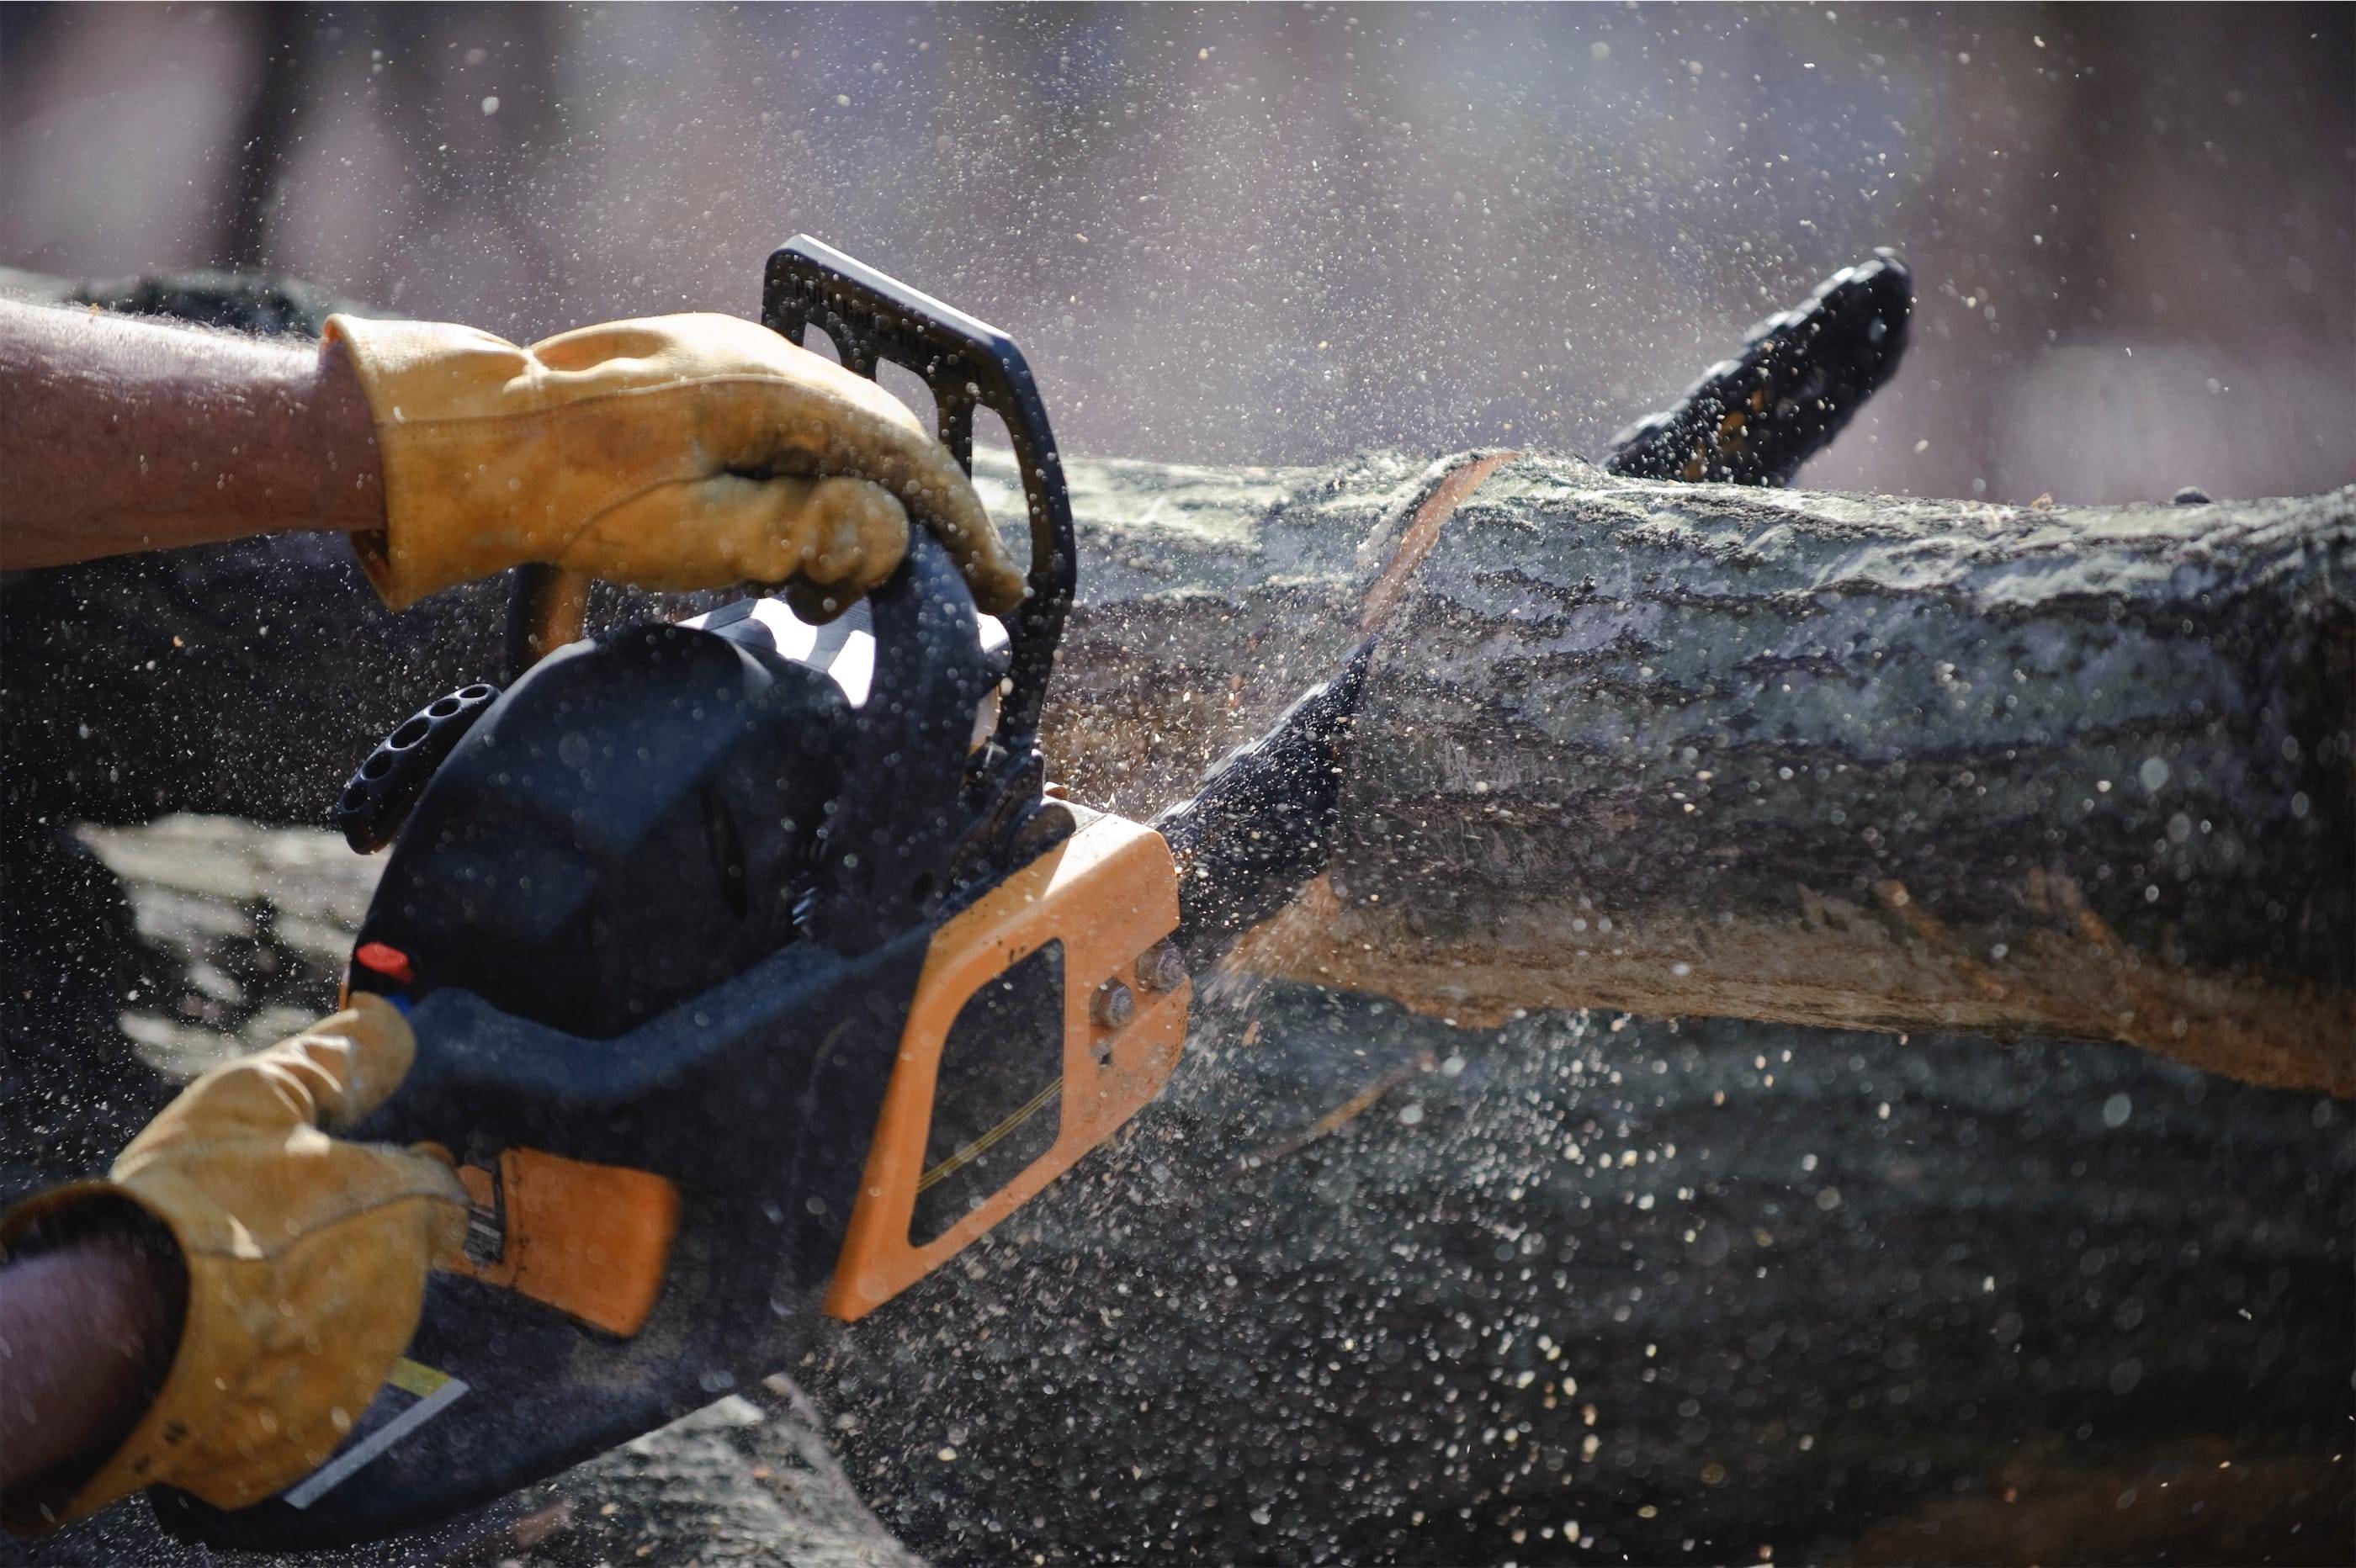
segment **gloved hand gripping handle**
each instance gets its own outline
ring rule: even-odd
[[[923,378],[936,400],[937,439],[970,474],[974,410],[986,406],[1003,420],[1023,475],[1032,539],[1028,594],[1009,630],[1014,656],[999,732],[1008,750],[1020,752],[1034,739],[1054,656],[1076,589],[1076,560],[1067,489],[1043,402],[1021,349],[1005,334],[865,265],[807,235],[798,235],[771,255],[766,275],[763,324],[801,347],[812,325],[828,335],[846,368],[873,380],[882,360],[898,364]],[[584,575],[542,565],[525,565],[513,571],[505,644],[509,679],[584,633],[589,582]]]

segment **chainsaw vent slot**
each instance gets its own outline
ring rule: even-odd
[[[1066,1002],[1064,950],[1060,942],[1050,942],[981,986],[964,1005],[948,1033],[938,1064],[924,1165],[911,1218],[909,1241],[919,1247],[942,1234],[1052,1148],[1060,1131]]]

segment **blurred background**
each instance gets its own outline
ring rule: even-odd
[[[1068,450],[1203,463],[1310,463],[1379,445],[1437,450],[1486,443],[1589,452],[1732,347],[1748,324],[1884,243],[1906,255],[1920,291],[1914,350],[1892,389],[1804,478],[1813,485],[2061,502],[2161,498],[2189,484],[2222,497],[2311,491],[2356,480],[2356,55],[2349,5],[1837,6],[1781,9],[1269,7],[8,6],[0,10],[0,263],[89,279],[199,266],[265,267],[417,316],[460,319],[523,339],[603,318],[691,307],[755,312],[763,257],[805,229],[1010,330],[1027,348]]]

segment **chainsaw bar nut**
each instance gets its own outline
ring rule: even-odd
[[[1130,987],[1118,979],[1110,979],[1098,987],[1091,1000],[1091,1018],[1099,1028],[1117,1029],[1128,1025],[1135,1014],[1135,998]]]
[[[1139,987],[1151,992],[1167,992],[1174,989],[1187,978],[1185,965],[1175,943],[1165,940],[1149,948],[1139,956],[1135,967],[1135,977]]]

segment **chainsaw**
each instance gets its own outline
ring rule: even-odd
[[[1005,624],[980,614],[946,550],[919,528],[896,575],[838,620],[812,624],[781,597],[748,598],[678,624],[634,624],[583,639],[580,586],[538,573],[519,582],[509,640],[522,674],[444,695],[392,731],[350,780],[336,814],[353,846],[391,855],[358,933],[346,984],[405,1009],[419,1046],[404,1085],[355,1136],[448,1149],[474,1202],[464,1256],[431,1279],[419,1328],[385,1386],[321,1468],[262,1505],[226,1512],[167,1487],[148,1495],[171,1534],[220,1547],[287,1552],[347,1544],[429,1527],[630,1440],[800,1359],[825,1319],[861,1319],[980,1239],[1129,1122],[1168,1082],[1187,1037],[1192,979],[1323,866],[1338,811],[1339,763],[1368,657],[1365,649],[1150,826],[1086,806],[1048,783],[1036,734],[1077,568],[1069,498],[1046,414],[1023,355],[1007,336],[804,236],[769,258],[763,320],[798,344],[817,327],[857,374],[896,363],[931,389],[941,442],[969,472],[977,409],[1004,421],[1029,510],[1029,595]]]

